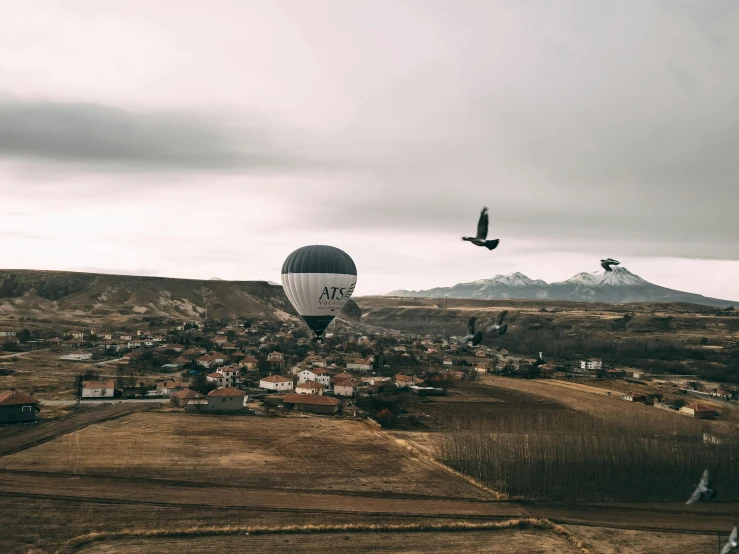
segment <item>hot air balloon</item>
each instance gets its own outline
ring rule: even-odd
[[[288,298],[298,313],[315,333],[319,339],[333,319],[338,315],[354,291],[357,278],[356,266],[350,256],[338,248],[324,245],[311,245],[299,248],[290,254],[283,264],[281,278],[284,290]]]

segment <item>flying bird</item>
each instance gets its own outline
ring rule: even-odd
[[[732,552],[739,544],[739,529],[735,525],[727,541],[721,551],[721,554],[728,554]]]
[[[491,250],[495,249],[499,243],[499,239],[491,240],[486,240],[488,233],[488,216],[487,212],[488,208],[484,207],[481,212],[478,224],[476,237],[462,237],[462,241],[469,241],[473,244],[481,247],[483,246]]]
[[[612,272],[611,265],[619,265],[620,262],[611,258],[606,258],[608,259],[601,260],[601,266],[608,272]]]
[[[735,525],[727,541],[721,551],[721,554],[728,554],[732,552],[739,544],[739,529]]]
[[[692,495],[686,502],[687,506],[693,504],[699,500],[706,500],[715,497],[715,491],[710,487],[708,470],[706,469],[703,473],[700,481]]]
[[[507,332],[508,325],[503,325],[503,321],[509,311],[505,310],[498,315],[495,323],[491,325],[486,328],[486,333],[492,333],[493,331],[497,331],[499,337]]]
[[[475,333],[475,327],[476,317],[471,317],[468,321],[468,334],[461,340],[460,344],[464,346],[471,341],[473,346],[476,346],[482,342],[483,337],[483,333],[479,332]]]

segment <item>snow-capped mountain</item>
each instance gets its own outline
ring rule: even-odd
[[[495,299],[506,298],[564,300],[586,302],[605,302],[616,303],[639,302],[683,302],[722,307],[726,307],[735,303],[729,301],[705,297],[701,295],[673,290],[653,284],[630,272],[624,267],[614,267],[612,272],[599,271],[591,273],[581,272],[564,281],[549,284],[542,280],[534,280],[518,272],[508,275],[497,275],[493,278],[458,284],[451,287],[442,287],[419,291],[398,290],[390,292],[385,296],[418,297],[441,297]]]

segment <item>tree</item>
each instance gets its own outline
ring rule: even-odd
[[[397,418],[393,412],[386,407],[379,412],[375,416],[376,420],[381,424],[383,428],[393,428],[397,422]]]
[[[29,330],[24,328],[25,329],[23,329],[17,333],[17,337],[16,338],[21,342],[27,342],[32,339],[32,335],[30,331]]]

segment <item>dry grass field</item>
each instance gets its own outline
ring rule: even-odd
[[[166,504],[144,502],[135,504],[91,499],[40,498],[0,495],[0,522],[4,530],[13,530],[0,533],[0,552],[7,553],[35,552],[52,553],[68,540],[93,532],[119,532],[132,529],[144,531],[236,525],[262,526],[285,525],[314,525],[327,524],[338,525],[356,523],[361,517],[355,514],[263,511],[265,510],[231,508],[205,509],[201,506]],[[150,540],[148,548],[126,549],[126,542],[102,543],[94,546],[110,552],[172,552],[165,547],[173,539],[165,540]],[[409,521],[413,523],[443,523],[451,521],[437,518],[426,519],[415,516],[410,520],[402,515],[374,516],[363,514],[360,520],[364,523],[381,525]],[[198,545],[208,543],[206,539],[192,540],[193,547],[185,546],[177,550],[185,552],[197,552]],[[217,542],[222,538],[211,538],[214,551],[218,553]]]
[[[336,533],[313,535],[286,535],[245,536],[151,539],[129,539],[95,543],[81,548],[78,552],[89,554],[131,554],[143,552],[158,554],[180,551],[203,553],[232,551],[283,552],[288,548],[291,552],[304,553],[333,550],[353,553],[366,552],[425,553],[429,552],[514,553],[524,552],[537,553],[573,553],[581,551],[563,538],[544,531],[524,530],[502,530],[498,531],[399,533]],[[687,551],[696,554],[715,554],[719,538],[712,534],[694,534],[628,530],[598,527],[565,526],[583,541],[585,547],[599,554],[647,554],[657,552]]]
[[[74,390],[75,377],[84,373],[89,370],[98,373],[102,379],[116,379],[118,367],[116,363],[104,363],[99,366],[97,362],[71,362],[58,360],[61,355],[69,353],[73,350],[56,348],[36,351],[13,357],[0,357],[0,390],[7,390],[13,388],[31,393],[41,400],[71,400],[75,399]],[[136,383],[144,382],[148,385],[165,378],[172,377],[172,374],[162,373],[160,374],[142,374],[135,377]],[[179,378],[179,373],[174,374]]]
[[[186,552],[194,554],[218,552],[247,552],[281,553],[288,551],[295,553],[336,552],[357,553],[388,552],[412,554],[457,552],[515,554],[522,552],[571,554],[580,551],[563,538],[544,531],[505,530],[500,531],[438,532],[372,533],[337,533],[319,534],[209,537],[182,539],[134,539],[97,543],[81,548],[79,552],[89,554],[129,554],[146,552],[152,554],[163,554],[173,552]]]
[[[0,468],[7,469],[131,478],[158,479],[270,489],[283,489],[313,491],[359,491],[364,493],[466,498],[486,498],[485,494],[472,485],[422,460],[412,456],[386,439],[382,433],[360,422],[322,418],[275,418],[223,417],[175,413],[143,413],[89,427],[27,450],[0,459]]]
[[[684,416],[641,404],[623,401],[617,395],[606,397],[586,386],[567,387],[553,380],[535,380],[517,379],[488,375],[480,377],[480,384],[491,388],[491,391],[502,391],[506,393],[519,394],[523,393],[553,401],[567,408],[591,415],[602,420],[618,424],[629,423],[633,421],[648,421],[652,428],[664,431],[687,432],[693,434],[702,430],[717,430],[731,432],[735,425],[722,421],[698,421]]]
[[[655,531],[641,531],[609,528],[605,527],[575,526],[571,525],[566,527],[579,537],[596,552],[600,554],[649,554],[659,552],[689,552],[693,554],[714,554],[719,551],[717,534],[699,534],[671,533]],[[727,537],[723,535],[723,542]]]

